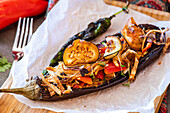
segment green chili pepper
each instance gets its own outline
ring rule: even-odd
[[[129,1],[127,5],[127,6],[122,8],[122,10],[114,14],[107,18],[102,18],[94,22],[91,22],[85,30],[77,34],[69,39],[68,41],[59,51],[51,61],[50,64],[50,66],[54,66],[53,67],[57,65],[58,63],[58,61],[62,61],[63,59],[63,53],[64,51],[67,47],[68,46],[71,44],[72,44],[73,41],[77,39],[82,39],[88,41],[90,41],[94,39],[98,36],[102,34],[107,31],[108,27],[109,28],[111,24],[111,19],[123,11],[125,11],[127,13],[128,11],[126,10],[128,7],[130,3]]]

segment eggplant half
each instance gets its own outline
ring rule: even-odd
[[[71,92],[60,96],[56,94],[52,96],[50,94],[47,89],[46,91],[45,88],[46,87],[41,86],[42,80],[38,77],[35,78],[28,83],[24,88],[8,89],[0,89],[0,92],[3,92],[20,94],[30,99],[34,100],[51,101],[55,101],[68,99],[76,97],[87,94],[105,89],[116,85],[128,80],[129,76],[128,74],[125,74],[125,76],[121,76],[121,73],[118,72],[116,77],[109,80],[109,82],[105,82],[97,87],[84,88],[80,89],[73,89],[73,91]],[[139,59],[139,64],[137,69],[137,73],[138,73],[145,68],[159,57],[163,49],[164,45],[163,44],[161,45],[153,45],[148,51],[148,53]],[[146,30],[148,29],[152,30],[153,29],[159,30],[160,29],[156,26],[148,24],[140,24],[139,27]],[[161,33],[156,33],[156,40],[160,40]],[[121,37],[121,33],[118,33],[112,36]],[[164,39],[163,39],[164,41],[166,40]]]

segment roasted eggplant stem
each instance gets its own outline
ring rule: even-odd
[[[23,92],[24,88],[15,88],[13,89],[0,89],[1,94],[2,92],[6,93],[4,92],[9,93],[22,94],[23,94],[24,90]]]
[[[40,89],[38,85],[37,85],[35,80],[31,80],[31,82],[27,83],[29,84],[22,88],[5,89],[0,89],[0,93],[10,93],[19,94],[24,96],[30,99],[35,100],[39,100],[40,95],[39,94]]]

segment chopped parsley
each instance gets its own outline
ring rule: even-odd
[[[122,76],[126,76],[125,75],[122,71],[121,74]]]
[[[8,61],[4,56],[2,59],[0,54],[0,72],[4,72],[8,69],[10,69],[12,64],[8,62]]]
[[[91,76],[95,75],[93,74],[93,73],[89,75]]]
[[[107,46],[108,45],[104,42],[100,43],[105,46],[106,48]]]
[[[48,73],[47,69],[44,69],[42,73],[44,75],[46,75]]]
[[[123,84],[121,85],[126,86],[130,87],[130,83],[129,80],[127,84]]]
[[[90,76],[93,80],[95,78],[94,74],[92,74],[94,73],[90,74]]]
[[[121,64],[121,67],[125,67],[125,66]]]
[[[102,63],[97,65],[103,66],[107,65],[104,63],[106,62],[98,61],[98,63]]]

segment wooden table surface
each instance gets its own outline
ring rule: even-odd
[[[52,111],[41,109],[33,109],[29,107],[24,104],[21,103],[12,96],[13,95],[8,94],[4,94],[0,99],[0,113],[23,113],[27,112],[31,113],[35,112],[42,113],[53,113]],[[10,62],[12,63],[13,61],[14,60],[11,52],[16,31],[17,25],[17,23],[15,23],[6,28],[2,30],[0,30],[0,53],[1,55],[6,57],[9,61]],[[39,15],[41,16],[34,17],[34,32],[38,27],[38,26],[42,23],[44,19],[44,15]],[[0,72],[0,86],[2,85],[8,76],[10,71],[11,70],[7,70],[5,73]],[[158,104],[159,104],[159,100],[163,97],[158,97],[155,103]],[[168,95],[168,103],[170,103],[170,95]],[[170,87],[168,90],[168,94],[170,94]],[[167,16],[166,16],[166,18],[170,16]],[[164,17],[161,18],[163,18],[165,19]],[[159,16],[158,14],[157,16]],[[170,108],[170,106],[168,107]],[[170,109],[168,110],[170,111]]]

